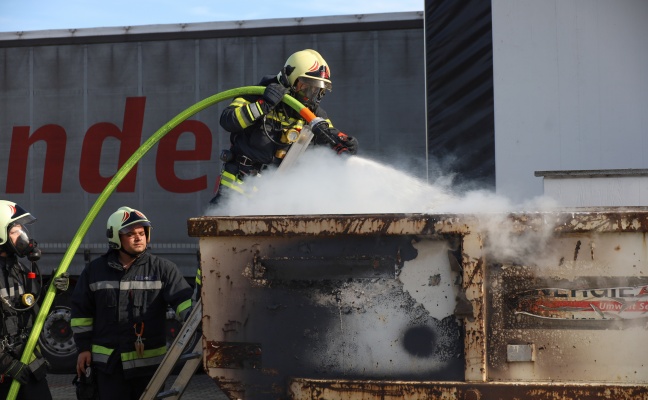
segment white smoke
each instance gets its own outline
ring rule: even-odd
[[[339,156],[325,148],[315,148],[307,150],[295,164],[286,170],[268,169],[261,176],[248,178],[245,182],[246,191],[251,192],[252,187],[257,189],[249,199],[242,196],[232,196],[206,211],[206,215],[226,215],[230,216],[259,215],[353,214],[412,213],[499,213],[551,207],[553,203],[548,199],[540,198],[524,204],[513,204],[507,199],[488,191],[476,190],[460,195],[453,192],[452,178],[443,177],[430,184],[414,177],[411,173],[358,156]]]
[[[519,235],[513,227],[514,222],[507,218],[508,213],[545,211],[557,205],[551,199],[542,197],[520,204],[514,204],[508,199],[486,190],[475,190],[459,194],[453,190],[452,176],[445,175],[430,184],[414,177],[409,172],[357,156],[339,156],[325,148],[312,148],[307,150],[294,165],[285,170],[268,169],[260,176],[247,178],[244,185],[249,193],[255,187],[254,195],[248,198],[238,195],[223,199],[219,205],[206,210],[206,215],[234,216],[267,215],[377,214],[419,213],[424,214],[473,214],[478,222],[478,229],[485,234],[487,249],[505,258],[513,258],[522,256],[541,247],[551,235],[551,227],[529,234]]]

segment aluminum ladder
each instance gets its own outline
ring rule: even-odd
[[[192,352],[183,355],[183,351],[191,343],[195,333],[200,325],[202,317],[202,300],[198,299],[194,306],[190,315],[160,364],[154,375],[141,396],[139,400],[168,399],[180,399],[186,388],[189,382],[202,362],[202,340],[197,340]],[[162,387],[178,361],[182,361],[187,360],[178,374],[170,389],[160,392]]]

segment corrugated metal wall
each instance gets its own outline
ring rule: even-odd
[[[427,111],[428,146],[430,158],[430,174],[454,176],[455,189],[495,189],[495,147],[493,85],[491,7],[490,2],[477,0],[467,1],[435,0],[426,2],[425,14]]]

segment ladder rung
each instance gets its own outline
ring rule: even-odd
[[[146,400],[163,399],[169,397],[177,399],[181,396],[190,380],[202,361],[202,346],[201,341],[195,342],[191,353],[183,354],[182,353],[191,341],[192,335],[201,323],[202,313],[202,300],[198,299],[189,317],[185,322],[180,333],[174,340],[140,398],[142,400]],[[166,380],[171,373],[176,363],[181,360],[186,361],[180,372],[174,382],[173,386],[170,390],[157,392],[162,389]]]

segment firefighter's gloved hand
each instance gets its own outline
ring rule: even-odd
[[[28,383],[30,370],[27,365],[18,360],[13,360],[10,365],[5,372],[6,375],[16,380],[24,385]]]
[[[36,355],[36,359],[29,364],[28,363],[28,367],[31,372],[38,382],[46,377],[47,363],[45,359],[41,357],[40,353],[34,348],[34,355]]]
[[[263,98],[268,106],[273,109],[280,103],[282,99],[289,89],[280,84],[276,83],[270,83],[266,88],[263,94]]]
[[[284,87],[289,88],[291,87],[290,83],[288,79],[288,75],[289,75],[287,71],[287,67],[284,67],[278,76],[279,83],[280,82]]]
[[[358,141],[355,137],[349,136],[348,135],[347,148],[348,148],[350,153],[354,155],[357,154],[359,145]]]
[[[56,278],[55,278],[53,283],[56,289],[61,292],[67,291],[69,287],[69,274],[67,273],[63,273],[63,274]]]
[[[96,373],[94,367],[88,366],[86,369],[86,373],[79,376],[75,375],[72,383],[76,388],[76,395],[78,400],[93,400],[98,399],[98,388],[96,378]]]
[[[358,140],[341,132],[337,135],[340,140],[339,148],[342,150],[337,152],[339,154],[346,151],[353,155],[357,154],[358,148]]]
[[[338,140],[336,140],[335,135],[330,132],[330,127],[328,122],[320,117],[317,117],[310,122],[311,130],[314,135],[316,143],[321,144],[327,143],[333,146],[338,145]]]

